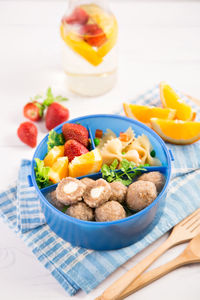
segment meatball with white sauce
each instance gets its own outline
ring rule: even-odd
[[[67,209],[65,213],[70,216],[81,220],[88,221],[92,221],[94,218],[94,214],[92,209],[83,202],[79,202],[77,203],[72,205]]]
[[[96,208],[95,211],[95,218],[97,222],[103,222],[114,221],[122,219],[126,217],[126,213],[123,207],[119,202],[115,201],[109,201]]]
[[[144,181],[140,180],[131,184],[128,188],[126,200],[127,205],[130,209],[135,211],[139,211],[143,209],[149,205],[155,200],[157,196],[157,192],[155,184],[149,181]]]
[[[66,205],[70,205],[78,202],[82,200],[83,196],[86,186],[82,183],[78,179],[70,177],[69,177],[62,179],[60,183],[58,185],[56,189],[56,196],[58,200],[59,201],[64,204]]]
[[[111,188],[108,182],[103,179],[99,179],[95,181],[91,184],[87,186],[87,187],[84,194],[84,200],[86,204],[92,208],[95,208],[106,202],[110,199],[112,192],[111,193]]]
[[[112,192],[112,194],[109,200],[119,201],[117,202],[122,203],[124,202],[126,198],[127,188],[125,185],[118,181],[117,181],[110,183],[110,184]]]
[[[157,171],[152,172],[144,173],[144,174],[140,176],[138,180],[149,181],[155,184],[157,189],[158,194],[162,189],[165,183],[165,178],[163,174]]]

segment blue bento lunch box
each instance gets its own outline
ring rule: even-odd
[[[149,139],[156,153],[156,157],[160,159],[162,166],[158,167],[146,167],[147,171],[160,171],[165,175],[166,181],[162,190],[156,199],[146,208],[126,218],[117,221],[107,222],[99,222],[83,221],[69,216],[55,208],[45,197],[46,192],[52,191],[56,185],[40,190],[37,185],[34,171],[35,161],[35,157],[43,160],[47,152],[47,145],[48,135],[42,140],[36,149],[32,161],[32,170],[31,179],[40,199],[42,209],[47,223],[54,232],[60,237],[73,245],[96,250],[113,250],[128,246],[139,240],[146,231],[152,222],[158,210],[166,196],[171,174],[171,157],[170,153],[162,139],[152,130],[140,122],[124,117],[116,115],[90,115],[78,118],[69,121],[69,123],[75,123],[77,122],[88,128],[93,148],[94,148],[93,138],[95,134],[96,129],[100,129],[104,132],[108,129],[114,131],[118,136],[120,132],[126,131],[131,126],[137,136],[143,134],[145,134]],[[101,177],[101,172],[85,176],[96,179]],[[54,129],[56,132],[61,133],[63,124],[61,124]]]

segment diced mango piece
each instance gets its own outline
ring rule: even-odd
[[[44,159],[44,163],[46,167],[47,166],[52,167],[55,162],[56,162],[58,158],[64,156],[64,146],[54,146],[48,153]]]
[[[68,176],[68,157],[64,156],[66,157],[59,157],[55,163],[52,166],[49,173],[49,178],[53,183],[57,183],[61,181],[64,178]]]

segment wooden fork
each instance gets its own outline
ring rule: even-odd
[[[200,231],[200,207],[192,214],[175,226],[172,231],[167,240],[149,255],[122,276],[103,292],[104,293],[95,300],[115,300],[119,299],[120,294],[122,294],[131,284],[137,278],[159,257],[165,252],[169,249],[174,246],[188,241],[194,238]]]
[[[187,264],[196,263],[200,262],[200,235],[199,233],[196,237],[191,240],[187,247],[179,256],[165,264],[161,266],[143,274],[139,277],[122,293],[118,299],[121,300],[140,289],[146,286],[154,281],[158,279],[177,268]]]

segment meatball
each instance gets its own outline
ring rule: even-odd
[[[117,183],[117,181],[115,182],[110,183],[111,188],[112,192],[112,194],[109,200],[112,200],[120,202],[118,203],[123,203],[126,197],[127,189],[127,187],[125,185],[118,181]]]
[[[155,184],[149,181],[144,181],[140,180],[133,183],[128,187],[127,196],[126,200],[128,208],[135,211],[139,211],[143,209],[153,202],[157,196],[157,192]]]
[[[47,200],[54,206],[58,209],[60,210],[64,209],[65,205],[59,201],[58,200],[56,196],[56,190],[55,190],[51,192],[46,195]]]
[[[112,193],[111,190],[111,188],[108,182],[103,179],[98,179],[88,186],[87,187],[84,194],[84,200],[87,205],[93,208],[95,208],[99,206],[105,202],[108,201]]]
[[[152,172],[144,173],[144,174],[140,176],[138,180],[149,181],[155,184],[157,189],[157,192],[160,192],[162,189],[165,183],[165,178],[163,174],[157,171]]]
[[[119,202],[115,201],[109,201],[96,208],[95,211],[95,217],[96,221],[100,222],[113,221],[125,218],[126,217],[126,213],[123,207]]]
[[[70,216],[78,219],[88,221],[92,221],[94,218],[94,214],[92,209],[83,202],[79,202],[77,203],[72,205],[67,209],[65,213]]]
[[[78,179],[70,177],[68,177],[63,179],[62,179],[60,183],[58,185],[56,189],[56,196],[58,200],[59,201],[64,204],[67,205],[73,204],[79,201],[81,201],[86,187],[85,186],[85,185],[78,180]]]
[[[85,177],[80,180],[80,181],[87,186],[94,183],[94,180],[90,178],[86,177]]]

